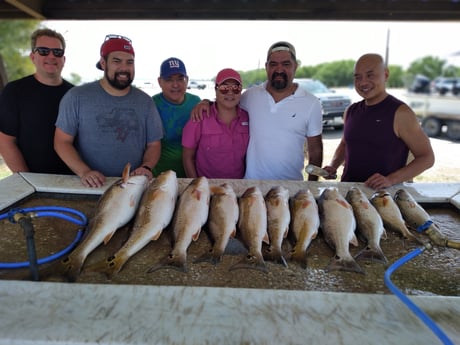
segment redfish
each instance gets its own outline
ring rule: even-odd
[[[163,268],[173,268],[183,272],[187,272],[187,250],[192,241],[198,240],[202,227],[207,221],[209,211],[210,193],[209,183],[207,177],[199,177],[192,180],[179,197],[178,203],[172,221],[172,228],[174,240],[173,248],[169,255],[158,264],[148,270],[149,273]]]
[[[322,192],[318,200],[321,227],[326,241],[331,247],[335,249],[335,254],[327,268],[326,271],[338,270],[364,273],[360,266],[356,262],[349,252],[349,242],[356,246],[358,242],[354,232],[356,228],[356,222],[351,205],[345,199],[339,192],[337,188],[333,187],[329,187]]]
[[[261,250],[262,246],[262,242],[269,244],[269,239],[267,231],[267,211],[263,195],[261,191],[258,187],[254,186],[247,189],[239,199],[239,212],[238,229],[244,243],[248,249],[248,254],[239,262],[230,267],[230,270],[245,268],[260,270],[264,272],[268,272]]]
[[[134,216],[143,193],[148,185],[148,181],[147,177],[143,175],[129,176],[130,170],[130,164],[127,164],[123,170],[122,178],[109,187],[103,194],[97,203],[95,214],[90,221],[88,232],[86,236],[80,244],[64,259],[61,262],[63,266],[62,270],[70,281],[75,281],[80,272],[84,262],[89,254],[98,246],[102,243],[107,244],[117,229],[127,224]]]
[[[282,245],[283,239],[287,237],[289,229],[289,225],[291,217],[289,207],[289,192],[284,186],[275,186],[269,190],[265,197],[265,202],[267,210],[267,227],[270,244],[266,255],[267,259],[277,262],[287,267],[287,264],[282,251]]]
[[[310,245],[312,240],[315,239],[318,233],[320,222],[318,207],[315,198],[309,189],[300,189],[291,200],[291,216],[292,218],[290,226],[291,232],[294,236],[296,242],[292,251],[291,252],[291,259],[300,263],[303,268],[307,267],[306,255],[307,250]]]

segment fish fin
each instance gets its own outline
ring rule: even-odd
[[[269,244],[270,242],[268,232],[265,232],[264,236],[262,240],[264,243]]]
[[[271,246],[266,250],[265,258],[270,261],[283,265],[284,267],[288,267],[287,263],[283,255],[282,251],[278,250],[277,250]]]
[[[341,199],[336,199],[337,203],[342,206],[346,208],[351,208],[350,204],[347,202]]]
[[[305,200],[301,205],[301,208],[305,209],[312,203],[308,200]]]
[[[386,264],[388,263],[388,261],[381,249],[381,248],[377,247],[371,248],[373,247],[367,246],[362,250],[354,257],[356,260],[360,259],[362,260]]]
[[[210,186],[210,193],[213,195],[219,195],[224,194],[224,188],[222,186],[218,186],[214,185],[215,186]]]
[[[46,280],[68,282],[75,282],[80,274],[83,263],[78,260],[70,255],[60,260],[55,262],[43,269],[40,269],[40,280]]]
[[[109,242],[113,235],[114,235],[115,231],[113,231],[109,233],[105,236],[103,242],[105,246],[108,242]]]
[[[236,234],[236,228],[234,228],[230,234],[231,239],[232,238],[235,238]]]
[[[387,237],[387,234],[385,228],[382,233],[381,238],[385,239],[386,241]]]
[[[302,251],[296,244],[292,250],[290,259],[295,262],[299,263],[302,268],[305,269],[307,268],[307,255],[306,251]]]
[[[289,226],[287,226],[284,232],[283,237],[283,238],[287,238],[289,230]]]
[[[366,274],[363,270],[358,264],[351,256],[348,258],[341,258],[337,256],[334,256],[331,260],[325,271],[328,272],[336,270],[341,271],[355,272],[357,273]]]
[[[247,254],[237,263],[233,265],[229,268],[229,271],[231,271],[239,269],[252,269],[260,271],[266,273],[268,273],[268,269],[264,261],[262,256],[256,255]]]
[[[201,228],[199,228],[192,236],[192,240],[195,241],[197,241],[199,237],[201,230]]]
[[[106,273],[107,278],[111,279],[115,275],[120,272],[127,260],[125,260],[116,254],[105,259],[88,266],[85,270],[92,272]]]
[[[131,164],[129,163],[127,163],[124,168],[122,174],[122,182],[121,186],[124,187],[124,186],[128,181],[130,174]]]
[[[151,239],[151,241],[155,241],[158,240],[159,236],[160,237],[162,233],[162,231],[158,231]]]
[[[355,234],[354,232],[353,235],[350,241],[351,245],[352,243],[356,248],[359,244],[358,240]]]
[[[202,194],[200,190],[196,189],[194,189],[192,193],[192,194],[198,201],[201,200],[201,194]]]
[[[188,272],[188,270],[186,264],[186,256],[184,255],[175,255],[171,253],[160,261],[159,263],[153,266],[147,270],[147,273],[151,273],[158,270],[163,269],[171,268],[184,273]]]
[[[224,253],[218,253],[216,252],[212,249],[210,249],[209,252],[206,253],[194,260],[194,263],[207,262],[211,263],[214,265],[215,265],[220,262],[221,262],[223,254]]]

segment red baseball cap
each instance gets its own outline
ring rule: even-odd
[[[216,81],[216,85],[219,85],[225,81],[231,79],[236,80],[239,84],[243,84],[239,73],[233,69],[229,68],[227,68],[222,70],[217,74]]]
[[[131,40],[125,37],[117,35],[107,35],[105,40],[100,49],[100,56],[105,57],[112,52],[117,51],[121,51],[129,53],[134,56],[135,54],[131,41]],[[102,71],[102,67],[99,60],[95,66]]]

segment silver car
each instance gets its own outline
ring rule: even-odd
[[[351,100],[348,96],[335,93],[335,91],[331,90],[319,80],[311,79],[294,79],[295,82],[299,84],[299,86],[316,96],[320,100],[322,108],[323,118],[323,127],[331,127],[335,129],[339,129],[343,128],[343,114],[347,107],[351,104]]]

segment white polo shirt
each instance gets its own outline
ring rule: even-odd
[[[276,103],[271,95],[266,91],[266,83],[253,87],[245,91],[241,98],[241,107],[249,112],[249,121],[250,137],[246,160],[246,179],[283,180],[303,180],[303,173],[305,156],[304,151],[305,138],[322,134],[322,118],[321,105],[317,97],[298,87],[294,94]]]

